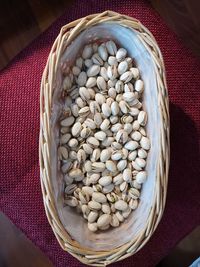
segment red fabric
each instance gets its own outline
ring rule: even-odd
[[[32,44],[16,57],[6,69],[0,73],[0,207],[25,234],[48,255],[56,267],[79,267],[84,266],[60,248],[47,221],[44,211],[40,186],[38,155],[39,113],[39,97],[41,76],[52,44],[59,32],[61,26],[71,21],[89,14],[103,11],[108,9],[129,15],[138,19],[153,33],[163,53],[166,69],[170,103],[171,127],[171,164],[166,208],[161,222],[154,235],[145,247],[137,254],[123,261],[111,266],[123,266],[152,267],[161,260],[179,240],[200,223],[200,205],[199,194],[200,190],[199,159],[200,101],[200,63],[164,23],[148,2],[135,0],[120,1],[114,0],[105,1],[91,0],[86,1],[76,0],[60,19],[54,23],[50,29],[35,40]]]

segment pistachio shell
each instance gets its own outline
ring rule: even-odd
[[[99,146],[99,142],[96,138],[91,136],[92,137],[88,137],[87,139],[87,143],[91,145],[93,147],[98,147]]]
[[[72,194],[75,190],[77,187],[77,185],[75,184],[71,184],[65,187],[65,193],[68,194]]]
[[[92,130],[96,129],[96,125],[94,121],[92,119],[88,118],[87,118],[84,123],[86,127],[90,128]]]
[[[88,90],[84,87],[80,87],[79,90],[79,95],[80,95],[82,99],[86,101],[90,99],[90,95]]]
[[[118,61],[117,61],[116,57],[112,56],[109,56],[108,60],[108,64],[111,66],[115,65],[116,67],[118,65]]]
[[[134,160],[132,163],[133,168],[138,171],[141,171],[142,169]]]
[[[119,75],[121,75],[127,71],[128,69],[128,65],[127,61],[123,61],[119,63],[118,67],[118,71]]]
[[[92,154],[90,158],[90,159],[92,162],[96,162],[100,157],[100,154],[101,152],[99,148],[95,148],[97,149],[94,149]]]
[[[135,90],[140,93],[143,92],[144,88],[144,84],[142,80],[137,80],[135,83]]]
[[[129,135],[132,131],[132,124],[128,123],[127,122],[124,126],[124,129]]]
[[[140,141],[140,140],[142,136],[140,132],[139,131],[135,131],[131,134],[131,138],[135,141]]]
[[[118,116],[115,116],[111,115],[110,118],[109,118],[111,123],[114,124],[118,122],[119,120]]]
[[[105,44],[104,46],[103,44],[99,46],[98,49],[98,53],[101,58],[105,61],[106,61],[108,57],[108,53]]]
[[[117,169],[120,171],[122,171],[126,168],[127,164],[127,160],[120,160],[117,165]]]
[[[100,174],[96,173],[95,173],[91,175],[89,179],[89,182],[93,184],[97,183],[100,177]],[[91,166],[92,166],[92,165],[91,164]]]
[[[116,133],[120,130],[122,129],[123,125],[121,123],[117,123],[113,125],[112,124],[111,131],[115,133]]]
[[[84,64],[87,68],[91,67],[93,64],[92,60],[90,59],[85,59]]]
[[[75,119],[73,116],[71,116],[65,119],[60,122],[61,126],[65,126],[66,127],[70,126],[74,123]]]
[[[101,57],[100,57],[98,53],[96,53],[92,56],[92,60],[94,64],[102,66],[103,65],[103,61]]]
[[[69,185],[73,183],[74,179],[68,176],[70,175],[66,174],[65,173],[64,180],[67,186],[68,185]]]
[[[108,137],[103,141],[102,141],[101,145],[105,147],[109,147],[114,141],[114,138],[112,137]]]
[[[88,116],[90,112],[90,108],[88,106],[84,106],[86,107],[81,108],[78,113],[80,117],[87,117]]]
[[[123,144],[127,142],[128,138],[128,135],[126,131],[122,129],[118,131],[116,135],[116,141],[119,142],[123,143]]]
[[[106,91],[107,84],[106,86],[106,82],[104,78],[100,76],[98,76],[97,81],[97,86],[99,89],[104,91],[105,89]]]
[[[106,168],[111,172],[115,172],[117,170],[115,162],[111,161],[112,160],[107,160],[106,163]]]
[[[102,94],[98,93],[95,95],[95,99],[98,104],[101,105],[106,102],[106,99]]]
[[[100,66],[98,65],[91,65],[87,71],[87,76],[89,77],[93,77],[97,75],[100,71]]]
[[[118,200],[115,204],[115,209],[122,211],[125,211],[126,210],[128,206],[126,202],[122,200]]]
[[[110,89],[109,87],[108,94],[111,98],[115,99],[116,95],[116,91],[115,88],[111,87]]]
[[[58,149],[58,156],[61,161],[62,158],[67,159],[68,159],[68,151],[66,147],[62,146],[61,145]]]
[[[105,167],[106,167],[104,163],[100,162],[93,162],[92,165],[92,171],[97,173],[102,172],[104,171]]]
[[[92,195],[92,199],[97,202],[100,203],[105,203],[107,201],[106,196],[102,193],[98,192],[94,192]]]
[[[73,138],[69,140],[68,145],[70,148],[74,148],[78,146],[78,142],[77,139]]]
[[[76,76],[78,76],[79,75],[81,71],[79,67],[78,66],[74,66],[72,69],[72,73]]]
[[[98,230],[98,226],[97,223],[88,223],[88,229],[93,232],[96,232]]]
[[[138,174],[136,176],[136,182],[139,184],[141,184],[145,182],[147,177],[147,175],[146,171],[142,171],[138,172]]]
[[[125,59],[125,58],[127,54],[127,53],[126,49],[122,48],[118,49],[118,50],[116,54],[116,57],[118,61],[119,62],[120,62]]]
[[[123,173],[123,177],[124,181],[129,182],[132,180],[132,174],[131,169],[127,168],[125,169],[124,169]]]
[[[141,147],[145,150],[149,150],[150,148],[150,140],[146,137],[143,136],[140,141],[140,143]]]
[[[139,77],[139,72],[138,68],[130,68],[130,70],[133,74],[133,78],[136,79]]]
[[[114,184],[112,183],[110,183],[110,184],[103,187],[102,192],[106,194],[112,192],[114,188]]]
[[[140,192],[135,188],[130,188],[129,191],[129,196],[134,199],[138,199],[140,195]]]
[[[71,106],[71,110],[72,114],[74,117],[78,117],[79,112],[79,108],[77,104],[73,103]]]
[[[137,156],[137,151],[135,150],[131,152],[128,154],[128,160],[130,161],[134,161]]]
[[[99,227],[103,227],[109,225],[111,221],[111,215],[109,214],[105,214],[101,215],[97,221],[98,228]]]
[[[88,186],[83,186],[82,189],[83,192],[86,193],[91,196],[94,191],[92,187]]]
[[[91,131],[89,128],[84,128],[82,129],[80,134],[81,138],[86,138],[90,135]]]
[[[63,89],[65,90],[69,90],[71,88],[72,84],[71,80],[69,76],[66,76],[63,81]]]
[[[111,156],[111,159],[117,161],[115,160],[120,160],[122,157],[122,151],[114,151]]]
[[[70,170],[69,173],[69,177],[74,178],[82,176],[83,174],[81,170],[77,168]]]
[[[118,77],[118,73],[117,68],[114,64],[113,66],[108,66],[107,70],[107,74],[108,78],[112,81],[116,79]],[[112,87],[114,86],[109,86]]]
[[[93,200],[88,203],[88,207],[92,210],[100,210],[101,208],[101,204],[98,202]]]
[[[93,114],[97,113],[95,112],[100,112],[100,108],[99,104],[95,101],[90,101],[89,106],[90,112]]]
[[[76,59],[76,66],[80,68],[81,70],[83,63],[83,59],[80,57]]]
[[[87,80],[87,76],[85,72],[83,71],[81,72],[80,73],[78,76],[77,83],[79,86],[84,86],[85,85]]]
[[[66,144],[69,140],[71,138],[71,134],[67,133],[63,135],[62,134],[60,141],[61,144]]]
[[[123,100],[119,102],[119,106],[121,110],[124,114],[128,113],[130,109],[129,105],[124,101]]]
[[[109,185],[112,181],[112,177],[110,176],[104,176],[100,178],[98,182],[99,182],[100,185],[105,186]]]
[[[65,204],[71,207],[76,207],[78,204],[78,202],[76,198],[71,196],[67,197],[69,198],[66,198],[64,202],[65,202]]]
[[[86,154],[84,150],[83,149],[79,149],[77,153],[77,160],[80,162],[85,162],[86,158]]]
[[[92,164],[91,161],[87,160],[84,164],[84,169],[85,167],[86,172],[91,172],[92,168]]]
[[[136,199],[131,199],[129,203],[129,207],[133,210],[135,210],[137,208],[138,204],[138,200]]]
[[[102,122],[102,118],[100,112],[99,114],[98,112],[94,114],[94,121],[98,127],[99,126],[100,126]]]
[[[117,103],[116,101],[112,103],[111,106],[111,111],[114,116],[118,115],[120,110],[119,107],[118,101]]]
[[[117,52],[117,48],[115,43],[111,40],[111,41],[106,42],[106,46],[107,50],[110,55],[115,55]]]
[[[131,212],[131,209],[128,205],[127,209],[122,212],[122,216],[125,218],[129,218],[127,217],[129,216]]]
[[[144,159],[140,158],[136,158],[135,161],[141,168],[144,168],[146,164],[146,161]]]
[[[142,149],[138,149],[138,157],[141,158],[146,158],[147,157],[147,153],[144,149],[140,148]]]
[[[111,114],[111,108],[110,107],[107,103],[103,103],[102,106],[102,111],[105,117],[109,117]]]
[[[106,133],[102,131],[99,131],[95,133],[94,136],[96,139],[101,141],[105,140],[106,136]]]
[[[101,151],[101,153],[100,158],[101,162],[105,162],[109,159],[110,159],[111,154],[111,150],[109,149],[105,149]]]
[[[100,74],[105,80],[106,81],[108,81],[107,70],[105,67],[101,67]]]
[[[140,126],[139,122],[136,120],[133,122],[133,130],[135,131],[139,130]]]
[[[134,100],[136,98],[134,93],[132,92],[127,92],[123,94],[123,97],[125,101],[130,102]]]
[[[110,226],[117,227],[119,226],[119,222],[118,217],[114,214],[112,214],[111,220],[110,224],[112,225]]]
[[[93,52],[93,49],[91,45],[86,45],[83,50],[82,55],[83,58],[86,59],[91,57]]]
[[[104,119],[104,120],[100,126],[101,130],[104,131],[108,130],[110,125],[110,121],[108,119]]]
[[[86,102],[84,101],[83,100],[81,97],[78,97],[75,101],[79,108],[84,108],[82,107],[86,106]]]
[[[128,150],[132,150],[130,151],[137,149],[138,145],[139,144],[135,141],[131,141],[133,140],[129,141],[123,146]]]
[[[86,83],[86,87],[90,88],[95,86],[97,83],[97,79],[94,77],[89,77]]]
[[[98,212],[94,211],[91,211],[88,216],[88,222],[91,223],[95,222],[98,217]]]
[[[125,72],[120,76],[120,80],[124,82],[124,83],[128,83],[133,77],[133,75],[131,71],[127,71]]]
[[[144,111],[140,111],[138,115],[138,121],[140,125],[145,126],[147,121],[147,113]]]
[[[113,149],[114,150],[118,150],[122,149],[122,145],[121,144],[117,142],[113,142],[111,145],[111,146]]]
[[[71,131],[73,136],[77,137],[77,135],[78,137],[81,131],[82,127],[82,126],[80,122],[76,122],[73,126]]]

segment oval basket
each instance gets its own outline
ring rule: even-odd
[[[169,161],[169,122],[168,99],[163,59],[157,43],[151,33],[136,19],[110,11],[99,14],[94,14],[72,22],[62,28],[52,47],[43,75],[41,85],[40,108],[40,139],[39,143],[41,183],[45,209],[48,220],[56,237],[62,248],[87,265],[100,266],[105,266],[113,262],[127,258],[141,249],[150,238],[155,230],[162,216],[165,204],[167,188]],[[148,116],[147,133],[151,141],[151,148],[148,156],[147,165],[148,178],[143,187],[138,208],[117,228],[109,230],[103,233],[92,233],[88,231],[85,220],[80,215],[75,213],[68,207],[64,207],[63,196],[63,178],[61,173],[57,155],[57,148],[59,141],[58,119],[62,105],[59,99],[62,87],[62,69],[64,65],[72,66],[77,54],[86,43],[108,39],[112,39],[120,46],[126,48],[129,54],[135,61],[145,85],[145,90],[143,98],[143,104]]]

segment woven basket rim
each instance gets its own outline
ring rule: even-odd
[[[125,15],[122,15],[112,11],[105,11],[105,12],[90,15],[76,20],[62,27],[59,34],[52,47],[44,70],[41,82],[40,101],[40,121],[39,154],[41,185],[45,210],[47,218],[58,241],[62,248],[67,251],[80,261],[88,265],[99,266],[105,266],[113,262],[124,259],[135,253],[145,245],[152,235],[156,228],[162,216],[166,199],[168,177],[169,163],[169,107],[167,89],[165,74],[165,69],[161,52],[153,36],[146,27],[141,24],[138,20]],[[103,22],[108,22],[110,21],[115,22],[119,24],[136,30],[141,41],[151,56],[155,64],[155,69],[157,76],[157,86],[159,106],[161,117],[162,129],[160,134],[161,138],[161,157],[158,165],[156,178],[158,183],[157,190],[157,200],[149,215],[149,221],[146,228],[141,231],[137,238],[115,249],[107,251],[100,251],[96,252],[81,247],[76,241],[72,240],[61,223],[55,206],[50,176],[50,170],[51,160],[49,156],[50,147],[50,122],[53,87],[53,81],[59,62],[60,57],[63,51],[79,33],[87,28]]]

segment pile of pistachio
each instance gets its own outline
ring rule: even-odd
[[[138,68],[134,66],[133,59],[128,56],[125,48],[117,48],[117,45],[112,40],[99,44],[89,44],[84,47],[81,56],[77,58],[72,68],[66,67],[63,79],[63,95],[64,106],[60,120],[60,143],[58,149],[58,155],[61,170],[64,176],[65,185],[64,192],[64,204],[77,209],[87,221],[89,230],[94,232],[98,230],[107,230],[110,226],[117,227],[130,215],[131,211],[137,208],[140,196],[141,187],[148,175],[145,170],[147,153],[150,148],[150,141],[146,135],[145,126],[147,122],[147,113],[143,110],[142,99],[142,94],[144,90],[144,84],[140,76]]]

